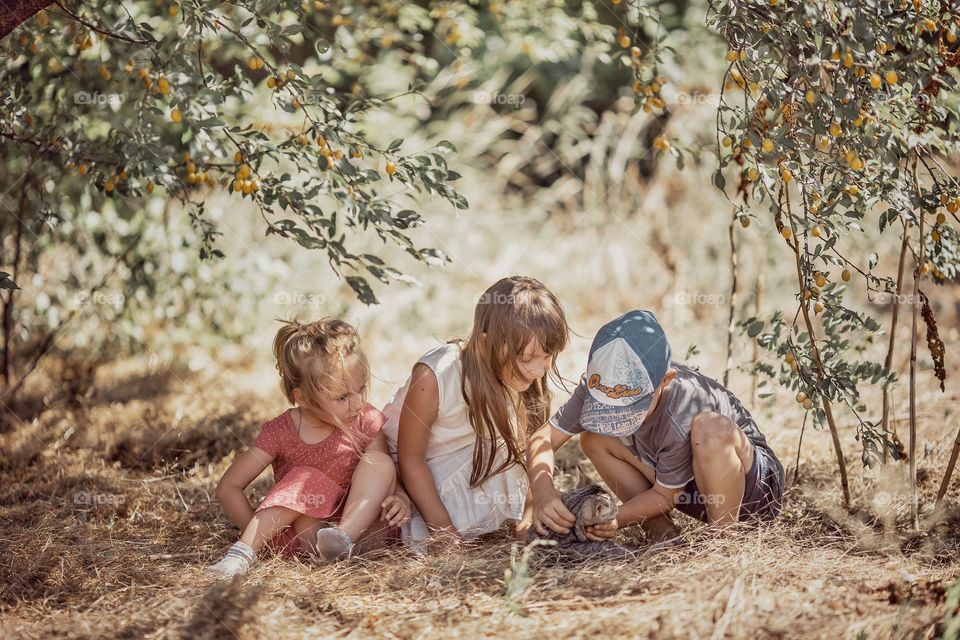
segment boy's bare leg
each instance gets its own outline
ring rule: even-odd
[[[707,516],[711,524],[728,524],[737,522],[745,489],[745,478],[751,467],[754,453],[752,444],[742,430],[732,421],[723,415],[711,412],[705,412],[696,416],[691,423],[691,443],[693,454],[694,474],[697,486],[706,503]]]
[[[622,503],[626,503],[634,497],[652,488],[655,478],[655,470],[643,463],[624,445],[616,438],[585,432],[580,434],[580,445],[585,454],[593,463],[601,477]],[[645,520],[640,525],[650,541],[657,542],[675,537],[678,532],[668,514]]]

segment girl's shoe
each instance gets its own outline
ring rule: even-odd
[[[316,542],[316,552],[322,559],[329,562],[348,559],[352,554],[354,544],[350,537],[343,530],[336,527],[321,528],[317,533]]]
[[[209,578],[220,579],[228,579],[246,572],[249,568],[256,556],[255,551],[249,546],[242,542],[238,541],[231,546],[224,557],[218,563],[207,566],[204,570],[204,575]]]

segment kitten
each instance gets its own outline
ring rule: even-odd
[[[537,539],[557,541],[555,546],[546,548],[568,558],[578,559],[595,558],[626,558],[632,556],[632,552],[612,540],[596,541],[588,539],[586,529],[592,525],[608,522],[616,517],[619,508],[615,497],[601,486],[593,482],[581,467],[577,467],[579,477],[577,487],[562,494],[561,498],[565,506],[576,518],[576,524],[565,534],[557,533],[547,528],[547,535],[543,536],[531,529],[529,537],[531,541]]]

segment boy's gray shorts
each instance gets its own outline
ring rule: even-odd
[[[781,463],[771,451],[762,447],[754,446],[753,464],[745,477],[745,488],[739,516],[740,521],[747,521],[757,519],[769,520],[777,516],[781,511],[784,482],[784,470]],[[708,502],[713,496],[701,494],[693,478],[687,484],[678,498],[677,510],[704,522],[708,522],[706,507]]]

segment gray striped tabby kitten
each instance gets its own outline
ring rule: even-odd
[[[565,534],[556,533],[547,528],[548,535],[543,536],[531,528],[530,541],[537,539],[557,541],[556,547],[544,547],[566,559],[609,558],[623,558],[633,555],[630,551],[611,540],[601,542],[590,540],[587,536],[586,529],[592,525],[607,522],[615,518],[618,512],[617,500],[612,494],[601,486],[593,482],[582,468],[578,467],[579,477],[577,487],[560,495],[563,503],[576,518],[576,524]]]

